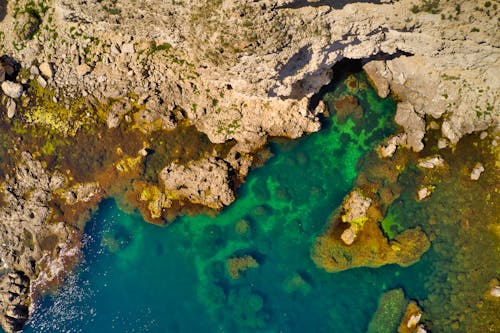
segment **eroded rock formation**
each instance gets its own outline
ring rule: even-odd
[[[0,202],[2,256],[5,272],[2,276],[2,291],[13,290],[14,299],[0,298],[1,325],[8,331],[17,330],[27,318],[26,309],[30,304],[29,293],[64,272],[65,258],[77,255],[77,247],[70,240],[82,230],[71,222],[102,197],[114,193],[113,182],[128,182],[143,171],[149,184],[127,186],[137,205],[144,203],[144,211],[154,219],[161,219],[177,198],[219,209],[233,201],[236,184],[245,176],[253,161],[252,152],[263,146],[269,136],[297,137],[320,129],[318,115],[325,111],[323,102],[312,108],[311,97],[336,76],[330,68],[344,58],[364,59],[365,68],[382,97],[392,92],[400,99],[395,121],[404,129],[380,154],[390,157],[400,145],[422,150],[428,117],[441,118],[442,147],[455,144],[464,134],[498,126],[499,57],[497,19],[497,7],[478,11],[474,2],[460,0],[452,2],[384,1],[380,3],[309,1],[205,1],[169,2],[152,0],[142,1],[139,6],[133,1],[20,0],[0,3],[0,52],[9,55],[0,57],[1,106],[2,128],[13,128],[14,135],[2,139],[9,147],[0,146],[0,160],[2,180]],[[159,141],[158,131],[183,131],[191,124],[213,144],[228,144],[212,151],[199,135],[190,142],[205,153],[195,154],[178,142],[174,147]],[[29,142],[39,145],[29,154],[14,149],[25,128],[23,124],[38,131]],[[61,142],[76,137],[89,143],[81,154],[81,164]],[[392,183],[390,190],[380,186],[379,194],[384,207],[398,192]],[[62,154],[74,159],[63,170],[56,170]],[[398,252],[386,239],[381,246]],[[380,232],[375,221],[366,223]],[[96,157],[96,163],[85,162],[90,157]]]

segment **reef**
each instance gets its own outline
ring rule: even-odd
[[[431,165],[418,193],[421,205],[432,205],[440,196],[439,181],[453,173],[454,155],[444,156],[444,166],[435,165],[438,149],[456,150],[469,133],[487,132],[483,145],[494,145],[498,131],[498,4],[479,6],[467,1],[442,2],[384,1],[375,3],[340,1],[334,5],[310,1],[193,1],[179,5],[174,2],[143,1],[139,12],[134,1],[0,1],[0,215],[3,222],[0,230],[2,269],[0,307],[0,324],[8,333],[22,328],[38,295],[57,285],[78,259],[81,237],[86,219],[102,198],[116,196],[125,209],[138,209],[149,223],[170,224],[180,213],[217,212],[232,203],[251,166],[261,161],[257,151],[263,148],[270,137],[296,138],[321,129],[321,119],[326,113],[337,114],[339,121],[367,122],[356,98],[344,96],[328,111],[328,101],[318,101],[319,91],[338,75],[332,68],[344,59],[360,59],[380,96],[395,95],[399,100],[394,120],[402,129],[368,158],[355,182],[355,189],[334,214],[324,234],[317,239],[312,256],[318,265],[330,271],[392,263],[408,265],[417,261],[439,232],[416,224],[404,229],[387,212],[405,193],[399,183],[406,171]],[[248,296],[252,304],[234,313],[251,327],[260,327],[265,318],[262,297],[239,289],[227,297],[237,310]],[[486,160],[467,164],[467,181],[486,182],[498,166]],[[349,198],[363,196],[361,214],[351,214],[353,203]],[[484,222],[489,226],[480,233],[498,237],[498,225]],[[242,221],[235,232],[244,237],[252,231]],[[493,211],[497,193],[489,189],[488,209]],[[353,92],[360,83],[353,79],[347,84]],[[465,325],[459,316],[451,324]],[[265,216],[265,205],[255,209]],[[443,318],[437,309],[428,313]]]

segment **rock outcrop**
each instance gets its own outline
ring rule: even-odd
[[[235,183],[245,176],[252,163],[252,152],[262,147],[270,135],[295,138],[320,129],[320,115],[325,111],[323,102],[315,106],[311,99],[326,84],[336,77],[331,68],[344,58],[362,59],[366,70],[381,97],[393,93],[400,99],[395,119],[403,131],[378,152],[391,159],[400,145],[418,151],[424,148],[427,120],[440,117],[442,149],[454,144],[465,134],[498,127],[500,114],[497,101],[500,88],[497,8],[480,11],[474,2],[462,0],[450,2],[381,1],[377,3],[338,1],[191,1],[185,3],[151,0],[142,1],[139,9],[135,1],[20,0],[0,3],[0,51],[9,55],[0,57],[1,115],[6,124],[24,121],[67,139],[103,120],[109,130],[125,139],[124,128],[134,128],[144,133],[172,130],[186,124],[192,125],[214,144],[230,143],[232,148],[190,159],[184,163],[170,160],[147,170],[149,178],[160,181],[143,187],[137,202],[144,202],[152,218],[159,219],[175,199],[219,209],[234,201]],[[25,310],[31,302],[29,293],[65,271],[63,256],[77,256],[74,244],[65,242],[75,234],[68,220],[52,221],[56,211],[49,208],[54,200],[63,199],[67,205],[92,205],[104,194],[94,178],[83,184],[66,184],[64,176],[48,173],[32,154],[18,152],[17,169],[0,173],[9,175],[0,188],[5,204],[0,205],[1,258],[5,273],[0,277],[1,293],[12,291],[13,299],[0,296],[0,322],[7,331],[16,331],[27,318]],[[429,245],[426,236],[418,229],[410,230],[391,243],[381,233],[375,217],[367,226],[378,238],[378,250],[391,253],[388,260],[381,263],[364,252],[356,264],[377,266],[388,262],[412,263]],[[358,231],[350,230],[342,238],[353,247],[357,246]],[[42,148],[47,155],[54,154],[58,148],[48,141]],[[386,203],[396,198],[392,187],[381,200]],[[330,260],[346,249],[342,242],[342,250],[324,256]],[[98,157],[100,162],[113,153],[106,151]],[[117,164],[123,178],[130,171]],[[148,156],[148,144],[144,144],[142,157]],[[407,245],[402,256],[398,242]],[[430,160],[421,165],[438,165]],[[413,244],[410,235],[418,240]]]
[[[230,174],[231,169],[227,162],[213,158],[209,158],[200,161],[196,161],[185,166],[173,163],[162,170],[160,176],[165,186],[166,192],[176,199],[188,199],[191,203],[200,204],[215,209],[219,209],[230,204],[236,199],[231,184],[231,179]]]
[[[51,212],[48,206],[52,196],[51,190],[57,190],[63,185],[44,170],[40,162],[35,160],[29,153],[23,152],[19,163],[12,176],[8,177],[0,186],[4,198],[5,206],[0,208],[0,245],[1,271],[0,282],[0,323],[5,330],[12,332],[20,330],[28,317],[28,310],[31,305],[32,289],[33,283],[45,284],[59,276],[46,273],[42,279],[41,274],[45,267],[60,256],[59,249],[67,245],[72,232],[70,227],[60,223],[48,223]]]

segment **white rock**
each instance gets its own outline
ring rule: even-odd
[[[443,138],[440,138],[437,145],[439,149],[443,149],[447,147],[448,145],[447,139]]]
[[[420,201],[424,199],[429,197],[431,195],[432,191],[432,189],[428,187],[424,187],[420,189],[419,190],[417,194],[419,202]]]
[[[393,155],[396,151],[398,146],[405,143],[407,139],[407,137],[406,133],[404,133],[393,136],[388,140],[386,145],[381,145],[377,147],[377,152],[379,156],[379,157],[384,158],[392,157]]]
[[[16,102],[12,99],[9,98],[7,102],[7,117],[11,119],[12,118],[13,118],[16,112]]]
[[[352,226],[344,230],[344,231],[341,236],[342,241],[347,245],[351,245],[354,241],[357,235],[356,236],[356,232]]]
[[[40,73],[39,69],[35,66],[33,66],[35,65],[31,66],[30,71],[30,73],[36,76],[40,75]]]
[[[423,314],[419,313],[415,315],[413,315],[411,316],[407,323],[407,327],[409,328],[414,327],[418,324]]]
[[[37,81],[43,89],[44,88],[47,86],[47,82],[42,76],[39,76],[37,77]]]
[[[49,79],[53,77],[54,73],[52,66],[52,65],[47,62],[43,62],[39,67],[40,72],[44,77]]]
[[[117,46],[113,44],[110,49],[111,51],[111,53],[115,54],[119,54],[120,52],[120,51],[117,47]]]
[[[440,156],[432,156],[434,157],[430,157],[423,159],[421,159],[418,164],[419,167],[424,168],[431,169],[436,167],[440,167],[444,165],[444,159]]]
[[[470,176],[471,180],[477,180],[479,179],[481,174],[485,171],[484,167],[481,163],[477,163],[474,167],[472,171]]]
[[[497,286],[493,287],[490,291],[490,295],[497,298],[500,297],[500,286]]]
[[[122,45],[121,50],[122,53],[134,53],[135,51],[134,45],[130,43],[127,43]]]
[[[483,140],[488,136],[488,133],[485,131],[484,131],[480,133],[480,139]]]
[[[16,99],[20,97],[22,95],[23,89],[22,85],[18,83],[10,82],[12,81],[3,81],[1,85],[2,90],[6,96]]]

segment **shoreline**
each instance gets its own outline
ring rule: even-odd
[[[235,201],[235,191],[255,162],[255,151],[263,148],[270,137],[297,138],[320,129],[320,118],[327,109],[322,101],[311,111],[310,104],[322,87],[336,77],[335,65],[343,59],[354,58],[367,62],[364,67],[381,97],[393,93],[399,100],[395,120],[404,130],[404,134],[393,136],[382,150],[388,157],[402,145],[422,152],[427,131],[437,126],[441,132],[438,147],[455,147],[463,135],[489,130],[489,137],[498,135],[500,112],[497,105],[499,83],[494,73],[500,58],[494,35],[487,31],[498,11],[478,11],[464,1],[460,12],[445,3],[436,14],[419,7],[403,24],[397,16],[409,11],[411,0],[391,4],[350,4],[337,10],[323,6],[293,8],[251,5],[223,3],[223,8],[175,7],[165,9],[175,14],[173,26],[161,26],[159,35],[135,26],[137,18],[125,13],[129,2],[119,4],[115,11],[45,1],[8,3],[5,16],[0,20],[0,31],[14,31],[2,36],[2,74],[2,141],[0,154],[5,180],[0,187],[6,199],[0,201],[0,211],[12,221],[3,232],[7,246],[2,261],[10,271],[35,280],[45,273],[51,279],[50,263],[43,263],[43,258],[59,259],[70,233],[82,232],[84,223],[77,218],[86,214],[104,197],[124,192],[149,222],[158,223],[172,218],[187,207],[219,210]],[[218,14],[227,16],[244,30],[241,36],[232,35],[224,26],[213,25]],[[465,13],[471,13],[481,24],[481,30],[468,35],[459,24],[466,21]],[[222,40],[200,43],[200,39],[213,32],[221,33]],[[23,235],[14,222],[21,220],[32,224]],[[155,11],[147,13],[145,20],[161,22]],[[454,32],[464,35],[464,41],[449,41]],[[17,293],[18,297],[21,307],[29,303],[29,299]],[[298,33],[283,37],[281,26]],[[348,25],[353,15],[373,21],[360,20]],[[23,254],[20,259],[12,253],[16,248]],[[439,13],[452,15],[454,20],[440,17]],[[300,32],[303,26],[312,31],[309,35]],[[3,300],[1,308],[6,310],[11,304]],[[117,24],[115,15],[122,15],[122,22]],[[19,318],[24,321],[25,311],[19,311]],[[20,202],[27,209],[17,211]],[[5,282],[14,288],[16,283]]]

